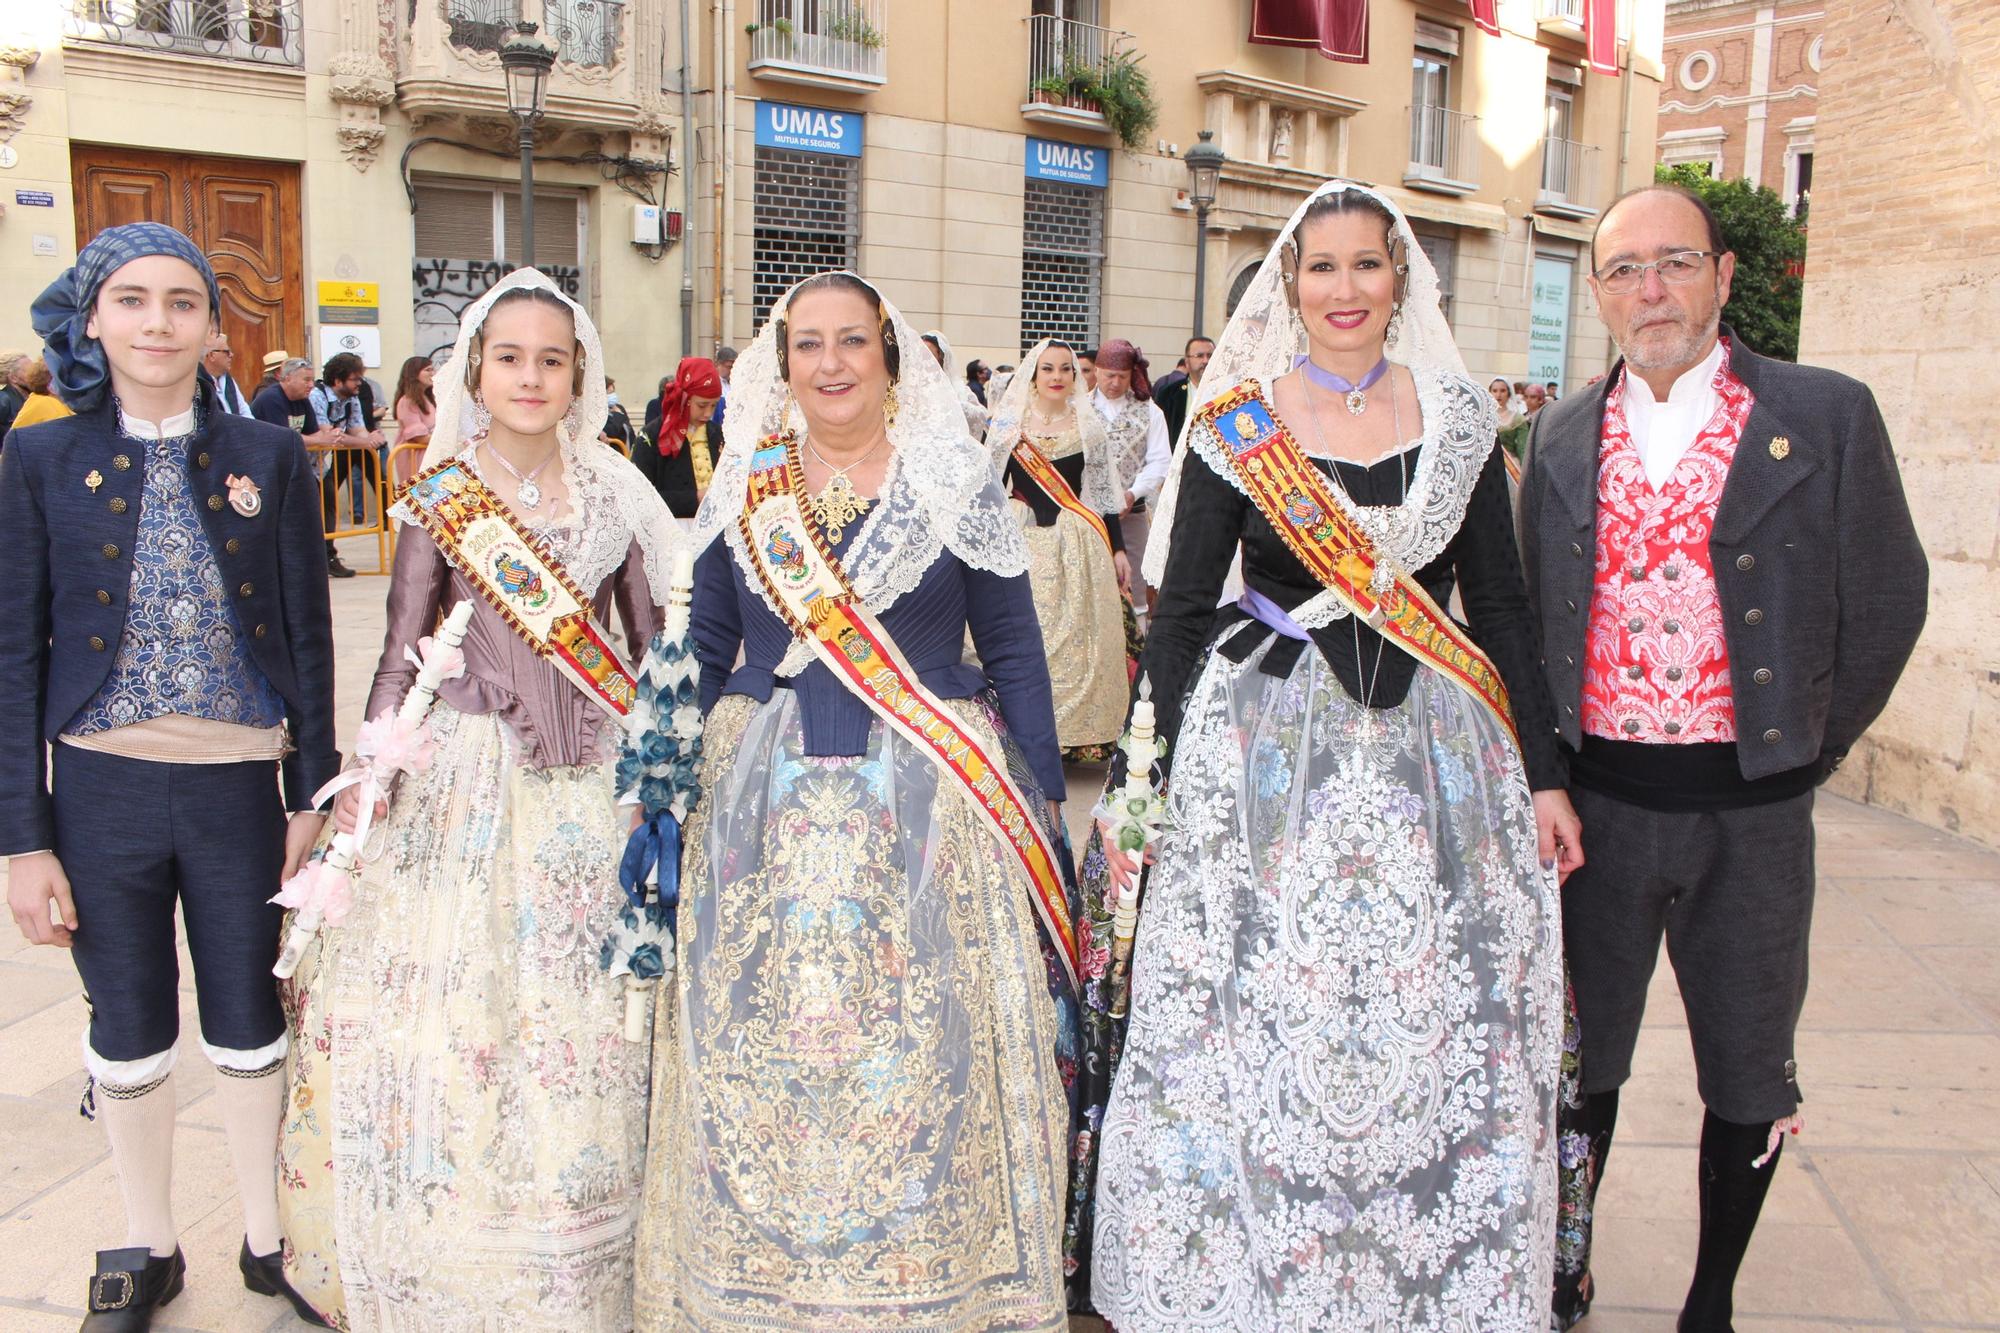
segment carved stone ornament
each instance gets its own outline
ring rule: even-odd
[[[9,141],[25,127],[27,116],[32,104],[32,95],[26,91],[25,74],[40,58],[40,51],[36,48],[17,46],[0,46],[0,144]]]
[[[392,72],[374,56],[356,50],[337,53],[329,62],[329,94],[333,100],[344,105],[386,107],[395,101],[395,86]]]
[[[344,123],[337,127],[337,134],[343,156],[360,172],[365,173],[376,159],[387,133],[386,127],[379,124],[357,123]]]
[[[344,157],[359,171],[365,173],[374,162],[387,134],[381,120],[382,109],[396,101],[394,75],[373,52],[347,50],[336,53],[329,62],[329,96],[340,108],[341,122],[336,131]]]

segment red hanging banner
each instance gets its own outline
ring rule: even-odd
[[[1492,36],[1500,36],[1501,32],[1497,17],[1497,8],[1498,0],[1469,0],[1473,21],[1478,29]]]
[[[1249,39],[1250,43],[1314,47],[1327,59],[1349,63],[1368,63],[1368,0],[1253,0]]]
[[[1619,73],[1617,54],[1617,0],[1585,0],[1584,25],[1587,64],[1594,72],[1615,76]]]

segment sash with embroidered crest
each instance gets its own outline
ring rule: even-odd
[[[859,601],[817,523],[809,517],[801,466],[793,436],[769,437],[753,454],[747,498],[738,524],[758,579],[794,634],[802,638],[839,681],[894,730],[912,742],[964,791],[1007,852],[1027,870],[1034,906],[1057,948],[1073,988],[1077,982],[1077,940],[1060,869],[1026,798],[997,754],[970,733],[940,698],[922,684],[880,622]]]
[[[1083,519],[1104,542],[1108,551],[1112,549],[1108,530],[1102,516],[1085,506],[1053,463],[1024,434],[1011,456],[1035,483],[1058,505]]]
[[[1519,738],[1505,686],[1491,661],[1409,573],[1384,564],[1370,539],[1341,507],[1325,475],[1314,467],[1272,411],[1255,382],[1245,382],[1204,406],[1196,420],[1216,433],[1236,477],[1261,513],[1314,578],[1333,591],[1345,606],[1399,648],[1461,687],[1490,712],[1519,749]]]
[[[510,509],[464,463],[455,458],[417,475],[404,497],[416,518],[455,570],[464,575],[521,639],[541,658],[552,663],[594,703],[622,720],[635,704],[635,677],[593,615],[589,602],[563,567],[528,535]]]

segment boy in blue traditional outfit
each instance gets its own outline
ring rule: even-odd
[[[222,410],[196,372],[220,305],[215,277],[200,249],[172,227],[142,222],[103,231],[32,307],[56,387],[77,415],[14,432],[0,461],[0,530],[7,534],[11,569],[0,590],[0,850],[9,858],[9,909],[28,940],[71,949],[91,1013],[83,1050],[129,1216],[125,1245],[98,1253],[83,1328],[93,1333],[144,1330],[186,1282],[170,1202],[178,1012],[175,909],[182,913],[197,986],[202,1048],[222,1076],[215,1089],[246,1218],[240,1269],[250,1291],[284,1297],[317,1322],[284,1280],[274,1190],[287,1032],[273,974],[283,910],[267,901],[312,847],[321,825],[311,795],[335,773],[331,622],[317,483],[297,434]]]

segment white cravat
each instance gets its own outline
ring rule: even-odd
[[[125,432],[135,439],[150,440],[176,439],[193,433],[196,425],[195,412],[191,409],[184,413],[177,414],[160,423],[156,423],[125,414],[121,407],[120,419]]]
[[[1654,490],[1662,488],[1699,435],[1721,406],[1721,397],[1712,384],[1725,352],[1720,339],[1700,363],[1679,375],[1664,401],[1655,399],[1651,386],[1626,367],[1624,411],[1630,436],[1640,456],[1647,477]]]

